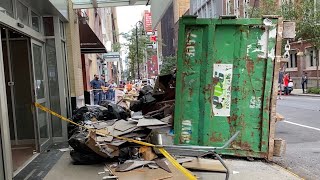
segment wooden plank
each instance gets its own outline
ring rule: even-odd
[[[286,141],[280,138],[276,139],[274,139],[274,150],[273,154],[274,153],[273,155],[279,157],[283,156],[285,154],[286,148]]]
[[[188,169],[197,170],[207,171],[218,172],[226,172],[226,170],[222,164],[219,162],[221,161],[209,159],[198,158],[190,162],[186,162],[182,164],[182,166]]]
[[[271,117],[270,119],[269,138],[269,148],[268,152],[267,159],[271,161],[273,157],[274,145],[275,128],[276,116],[276,107],[278,91],[278,80],[280,64],[282,55],[282,50],[281,52],[282,46],[282,41],[283,23],[283,19],[282,17],[278,18],[277,36],[276,41],[277,41],[276,48],[276,53],[275,51],[276,57],[274,62],[273,85],[271,102],[270,107],[271,105],[270,112]]]
[[[281,121],[282,121],[286,118],[285,117],[278,113],[276,113],[276,122]]]

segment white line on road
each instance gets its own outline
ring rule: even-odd
[[[283,121],[283,122],[295,125],[302,127],[303,127],[315,130],[320,131],[320,129],[318,128],[313,127],[300,124],[288,121],[284,120],[286,121]]]

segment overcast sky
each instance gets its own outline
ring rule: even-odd
[[[130,31],[135,25],[139,20],[142,20],[142,14],[144,10],[150,10],[150,6],[140,5],[142,6],[126,6],[118,7],[116,8],[117,12],[118,26],[120,33],[125,33]],[[125,39],[120,36],[120,43],[124,43],[125,41]]]

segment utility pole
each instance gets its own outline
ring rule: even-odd
[[[138,69],[137,70],[138,74],[137,77],[138,75],[138,80],[140,80],[140,63],[138,57],[139,59],[138,53],[139,55],[139,50],[138,35],[138,25],[141,27],[143,27],[143,22],[139,21],[136,23],[136,57]],[[144,35],[144,31],[143,30],[141,35]]]

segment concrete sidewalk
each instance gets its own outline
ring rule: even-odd
[[[303,94],[303,93],[302,89],[294,89],[291,93],[291,95],[298,96],[305,96],[316,97],[320,97],[320,94],[307,94],[309,93]]]
[[[294,174],[288,171],[277,165],[271,163],[267,163],[259,161],[253,161],[253,162],[242,160],[226,160],[227,164],[231,170],[231,174],[230,179],[233,180],[272,180],[294,180],[301,179]],[[98,172],[104,172],[104,164],[96,165],[73,165],[70,157],[69,152],[65,152],[61,158],[56,164],[50,171],[44,179],[47,180],[101,180],[104,175],[98,175]],[[173,173],[169,173],[161,169],[139,168],[132,171],[126,172],[116,173],[120,180],[147,180],[166,179],[183,180],[187,178],[169,163],[169,166],[172,172]],[[219,179],[225,179],[225,173],[199,172],[192,172],[200,179],[206,180]]]

